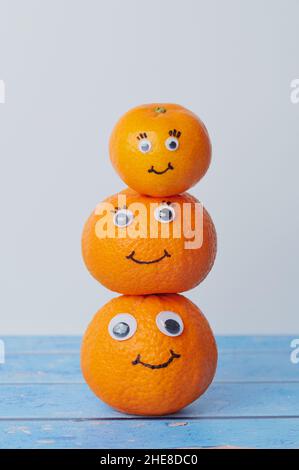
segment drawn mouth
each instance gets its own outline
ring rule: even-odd
[[[135,253],[135,251],[132,251],[130,255],[126,256],[126,258],[138,264],[152,264],[157,263],[161,261],[165,258],[167,257],[171,257],[171,255],[166,251],[168,250],[164,249],[164,255],[156,259],[148,261],[139,260],[134,257]]]
[[[145,367],[152,369],[160,369],[165,368],[169,365],[175,360],[173,359],[177,359],[181,357],[181,355],[176,353],[172,350],[170,350],[170,353],[171,355],[167,361],[163,363],[156,365],[154,365],[141,361],[141,356],[139,353],[134,361],[132,361],[132,365],[137,365],[139,364]]]
[[[148,171],[150,173],[154,173],[158,175],[161,175],[165,173],[169,170],[174,170],[174,168],[171,163],[172,162],[169,162],[167,168],[162,171],[159,171],[154,168],[154,166],[151,166],[150,170],[149,168]]]

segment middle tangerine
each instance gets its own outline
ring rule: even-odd
[[[205,278],[211,269],[215,260],[217,243],[215,227],[209,214],[194,197],[187,193],[169,197],[165,199],[140,195],[131,189],[127,189],[108,198],[91,214],[84,227],[82,238],[82,251],[85,264],[92,275],[110,290],[124,294],[136,295],[183,292],[196,286]]]

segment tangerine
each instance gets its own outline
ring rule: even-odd
[[[211,328],[201,311],[189,300],[179,294],[168,294],[166,295],[132,296],[121,296],[112,300],[99,310],[91,322],[84,336],[81,351],[81,366],[85,380],[94,393],[110,406],[122,412],[139,415],[161,415],[173,413],[188,405],[205,392],[214,377],[217,363],[217,348]]]
[[[139,193],[154,196],[169,196],[186,191],[202,178],[210,165],[211,155],[211,145],[207,129],[199,118],[193,113],[180,105],[172,104],[149,104],[135,107],[122,116],[114,128],[110,140],[110,156],[113,166],[126,184]]]
[[[82,237],[82,252],[85,263],[92,276],[109,289],[123,294],[136,295],[159,293],[176,293],[188,290],[196,286],[207,276],[213,265],[216,253],[216,231],[210,215],[194,197],[187,193],[169,197],[166,202],[163,198],[156,198],[140,195],[130,188],[108,198],[98,205],[85,224]],[[125,205],[119,203],[119,198],[125,198]]]

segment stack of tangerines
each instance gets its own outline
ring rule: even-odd
[[[197,199],[185,192],[203,177],[209,166],[211,158],[211,145],[207,130],[199,118],[184,107],[173,104],[152,104],[137,107],[126,113],[115,126],[110,139],[110,156],[114,167],[129,188],[108,198],[97,206],[85,224],[82,240],[83,257],[89,272],[104,286],[123,295],[113,299],[97,312],[84,335],[81,360],[84,377],[95,394],[111,406],[123,412],[141,415],[159,415],[173,413],[187,405],[204,393],[214,377],[217,361],[217,350],[213,334],[207,320],[197,306],[179,293],[193,288],[205,278],[211,269],[216,255],[216,232],[210,216]]]

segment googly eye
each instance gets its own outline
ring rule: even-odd
[[[162,204],[155,209],[154,214],[155,219],[159,222],[164,223],[168,223],[172,222],[175,218],[175,212],[174,208],[166,204]]]
[[[146,139],[142,139],[139,143],[138,146],[139,150],[143,153],[147,153],[151,150],[152,146],[152,145],[150,141]]]
[[[114,339],[119,341],[123,341],[128,339],[132,337],[136,331],[137,327],[137,323],[135,318],[131,314],[127,313],[121,313],[112,318],[109,324],[108,329],[110,336]]]
[[[174,137],[170,137],[166,139],[165,144],[166,148],[170,151],[174,151],[177,150],[179,146],[179,142],[177,138]]]
[[[134,216],[132,212],[126,209],[120,209],[114,214],[113,219],[113,221],[114,225],[121,228],[129,226],[132,222],[134,218]]]
[[[184,329],[184,325],[182,320],[180,316],[177,314],[173,312],[169,311],[163,311],[158,314],[156,318],[156,322],[157,326],[162,333],[168,336],[172,336],[173,337],[181,335]]]

